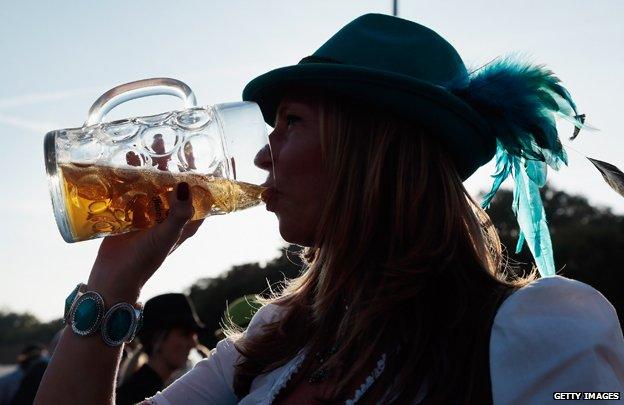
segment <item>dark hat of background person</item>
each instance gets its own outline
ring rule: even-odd
[[[139,338],[143,341],[157,331],[178,328],[182,328],[199,332],[205,330],[204,324],[200,321],[198,316],[192,303],[186,295],[179,293],[169,293],[156,296],[147,301],[144,306],[143,317],[143,324],[138,334]]]
[[[454,47],[434,31],[417,23],[388,15],[366,14],[354,20],[343,27],[310,56],[304,57],[298,64],[275,69],[252,80],[243,90],[243,100],[257,102],[266,122],[274,126],[278,105],[287,91],[303,87],[346,98],[404,119],[423,128],[428,136],[436,137],[449,154],[462,181],[496,156],[497,169],[491,191],[485,197],[482,205],[486,208],[503,181],[511,174],[515,181],[513,208],[520,226],[519,247],[526,241],[543,276],[553,276],[555,271],[550,238],[539,191],[545,183],[547,166],[556,170],[567,162],[567,156],[559,139],[555,122],[555,115],[568,119],[576,127],[572,140],[578,135],[578,129],[584,126],[584,116],[577,113],[576,106],[570,95],[552,72],[541,65],[535,65],[512,57],[500,58],[469,72]]]

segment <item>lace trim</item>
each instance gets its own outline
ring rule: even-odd
[[[272,404],[278,394],[285,386],[299,368],[306,357],[306,352],[302,351],[296,357],[287,369],[281,374],[272,387],[266,399],[262,404],[264,405],[268,405]],[[359,388],[355,392],[353,398],[346,401],[344,405],[355,405],[363,396],[385,369],[386,355],[384,352],[377,362],[376,366]]]
[[[283,389],[294,374],[298,370],[306,356],[306,351],[301,351],[295,358],[288,368],[284,371],[276,381],[272,387],[267,399],[262,403],[268,405],[272,404],[279,392]]]
[[[344,405],[353,405],[357,403],[380,375],[381,375],[385,368],[386,356],[384,352],[378,361],[376,366],[373,370],[368,376],[363,384],[356,390],[353,398],[346,401]]]

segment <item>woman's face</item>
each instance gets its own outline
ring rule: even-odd
[[[323,208],[327,191],[327,179],[322,165],[319,114],[319,103],[314,97],[298,96],[285,96],[278,108],[274,129],[269,137],[273,160],[271,165],[271,155],[266,147],[256,155],[255,164],[259,167],[268,171],[269,175],[265,186],[269,187],[266,202],[267,210],[274,212],[278,218],[280,234],[288,242],[306,246],[314,246],[315,231]]]
[[[158,354],[162,356],[167,364],[173,369],[178,369],[184,367],[188,358],[190,350],[194,348],[197,344],[197,333],[191,330],[183,328],[174,328],[168,333],[158,349]]]

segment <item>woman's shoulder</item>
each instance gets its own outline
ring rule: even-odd
[[[583,328],[577,332],[590,334],[606,327],[611,328],[618,323],[617,313],[612,304],[597,290],[588,284],[561,276],[555,276],[538,279],[517,290],[506,299],[499,309],[494,320],[494,328],[500,327],[524,330],[528,333],[535,334],[536,330],[526,330],[526,326],[532,325],[534,329],[543,326],[552,331],[554,327]]]
[[[262,327],[267,324],[278,321],[284,313],[285,308],[274,303],[269,303],[262,306],[253,316],[246,330],[246,334],[254,334],[260,332]]]
[[[534,350],[532,343],[544,347],[566,347],[594,345],[601,343],[622,344],[622,332],[615,308],[599,291],[589,285],[579,281],[560,276],[553,276],[536,280],[517,290],[506,299],[500,307],[494,319],[492,330],[491,352],[497,348],[497,343],[512,344],[516,347],[521,345]],[[528,348],[517,347],[520,352]]]
[[[624,387],[624,338],[614,306],[596,289],[582,282],[559,276],[537,279],[517,290],[500,306],[493,323],[490,342],[490,369],[494,401],[502,403],[542,403],[552,400],[553,391],[621,391]]]
[[[262,306],[254,315],[249,323],[249,326],[259,323],[262,324],[267,323],[274,322],[280,318],[283,314],[285,308],[276,304],[271,302]]]

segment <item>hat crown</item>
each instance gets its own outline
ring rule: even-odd
[[[315,52],[312,59],[316,58],[320,61],[332,61],[338,63],[370,68],[408,76],[437,85],[444,85],[453,80],[467,76],[466,68],[460,56],[450,43],[432,30],[414,22],[382,14],[366,14],[354,20],[342,28]]]
[[[432,136],[440,137],[451,155],[461,178],[466,179],[479,167],[491,160],[496,149],[496,142],[489,125],[472,106],[465,102],[450,89],[465,86],[470,82],[467,70],[457,51],[442,37],[430,29],[414,22],[382,14],[367,14],[350,22],[323,44],[314,54],[303,59],[296,65],[275,69],[252,80],[243,91],[243,100],[258,102],[266,123],[274,125],[279,104],[285,95],[308,87],[359,102],[381,112],[385,112],[411,123],[415,123]]]
[[[143,315],[143,330],[168,329],[176,327],[182,327],[192,329],[202,328],[202,324],[199,320],[193,305],[186,295],[179,293],[167,293],[152,298],[145,303]]]

